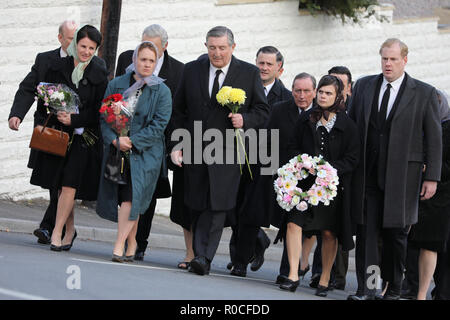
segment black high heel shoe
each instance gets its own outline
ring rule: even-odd
[[[322,297],[326,297],[329,290],[329,286],[325,287],[319,284],[317,287],[315,294],[317,296]]]
[[[310,266],[309,265],[303,270],[300,269],[298,272],[299,277],[301,277],[303,279],[307,273],[310,269]]]
[[[73,237],[71,243],[67,245],[63,245],[61,246],[61,250],[68,251],[70,250],[76,237],[77,237],[77,234],[76,229]]]
[[[62,250],[62,246],[58,246],[51,244],[50,245],[50,250],[53,251],[60,252]]]
[[[286,281],[282,283],[279,287],[281,288],[279,289],[287,290],[293,292],[295,292],[299,284],[299,280],[295,281],[294,281],[290,279],[286,279]]]

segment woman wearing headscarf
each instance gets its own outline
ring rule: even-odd
[[[65,157],[61,157],[42,152],[37,152],[36,160],[31,179],[31,183],[49,189],[53,188],[59,190],[57,213],[55,226],[52,233],[50,249],[54,251],[70,250],[76,235],[73,210],[75,199],[87,200],[91,201],[96,200],[102,153],[100,136],[99,119],[99,109],[107,84],[107,74],[105,69],[91,61],[102,39],[100,32],[94,26],[86,25],[77,30],[72,41],[67,50],[69,55],[64,58],[58,58],[50,63],[45,78],[45,82],[66,84],[81,98],[77,113],[58,112],[57,115],[51,115],[48,122],[49,127],[60,128],[70,135],[69,146]],[[43,124],[47,118],[47,114],[37,112],[35,115],[37,123]],[[65,235],[61,240],[64,225],[66,226]],[[43,104],[40,99],[38,104]]]
[[[135,238],[140,214],[144,214],[149,205],[153,195],[160,172],[165,149],[164,132],[171,115],[172,105],[171,93],[168,87],[164,84],[162,79],[153,75],[158,55],[158,48],[151,42],[145,41],[138,45],[133,54],[133,62],[127,69],[127,73],[112,80],[108,85],[105,96],[120,93],[128,102],[128,107],[133,114],[128,136],[118,137],[117,133],[101,118],[101,126],[103,138],[104,155],[96,210],[101,217],[118,223],[118,229],[117,238],[114,246],[112,260],[116,262],[132,261],[137,247],[137,243]],[[129,152],[128,179],[126,185],[119,185],[105,178],[104,173],[111,144],[124,152]],[[124,258],[125,241],[127,241],[127,247]]]
[[[450,231],[450,110],[447,98],[442,91],[437,91],[440,105],[440,118],[442,122],[442,143],[443,143],[441,179],[437,184],[437,189],[435,194],[431,199],[420,201],[419,208],[418,223],[412,227],[409,236],[409,240],[408,244],[420,249],[419,258],[419,287],[417,296],[417,300],[426,300],[428,289],[436,267],[438,253],[442,253],[450,249],[446,247]]]
[[[293,142],[290,148],[293,157],[305,153],[311,156],[321,156],[333,167],[338,171],[339,183],[336,198],[327,206],[321,203],[316,206],[310,206],[307,210],[302,212],[295,210],[286,214],[286,244],[290,268],[288,280],[280,285],[281,289],[295,291],[299,283],[298,267],[302,244],[302,231],[307,231],[312,234],[320,234],[322,238],[322,273],[315,295],[323,297],[327,295],[331,269],[334,262],[339,241],[345,251],[351,250],[354,246],[352,235],[350,212],[351,199],[348,192],[352,173],[358,164],[359,156],[359,141],[355,124],[346,114],[342,93],[343,83],[335,76],[325,75],[319,82],[317,89],[317,102],[309,117],[304,117],[297,122]],[[301,181],[301,189],[306,190],[314,183],[315,177],[310,175],[307,179]]]

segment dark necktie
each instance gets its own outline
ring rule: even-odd
[[[219,77],[223,70],[219,69],[217,70],[216,71],[216,75],[214,79],[213,86],[211,94],[211,102],[215,103],[217,100],[216,101],[216,96],[219,90]]]
[[[378,119],[379,129],[383,129],[386,121],[387,112],[388,102],[389,102],[391,85],[392,84],[388,83],[385,90],[382,100],[378,116]]]

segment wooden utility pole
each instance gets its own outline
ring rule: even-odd
[[[103,0],[101,26],[100,30],[103,38],[103,42],[99,50],[99,56],[105,60],[108,72],[108,78],[111,79],[114,77],[115,63],[116,59],[119,31],[121,11],[122,4],[122,0]]]

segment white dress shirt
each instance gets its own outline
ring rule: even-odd
[[[158,76],[159,76],[160,71],[162,67],[164,60],[164,53],[158,60],[156,66],[154,70],[153,75]]]
[[[211,96],[213,86],[215,77],[216,76],[216,72],[219,68],[214,67],[210,62],[209,77],[209,95]],[[222,68],[220,68],[222,71],[218,78],[219,86],[219,91],[222,86],[227,73],[231,62],[232,61]]]
[[[65,52],[61,47],[60,49],[60,57],[63,58],[67,56],[66,50]]]
[[[392,87],[391,88],[386,115],[386,119],[387,119],[392,108],[399,91],[402,83],[405,76],[404,72],[403,75],[396,80],[390,83]],[[381,86],[380,91],[378,102],[378,109],[380,112],[381,103],[388,84],[389,82],[383,76],[383,81]]]
[[[313,103],[312,103],[304,110],[298,107],[299,113],[300,114],[305,111],[307,111],[311,109],[313,105]]]
[[[275,79],[271,84],[267,85],[264,86],[264,90],[265,89],[264,91],[267,98],[268,94],[273,86],[275,82]]]

